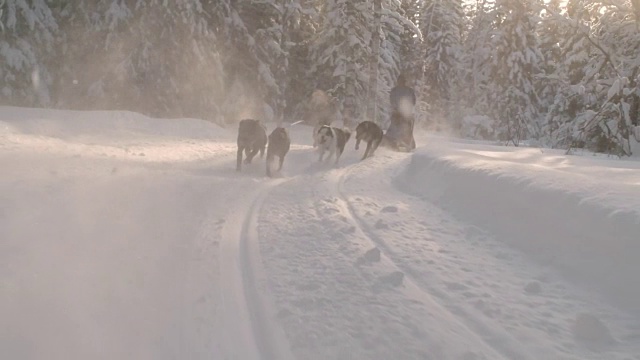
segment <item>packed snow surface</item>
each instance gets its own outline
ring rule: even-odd
[[[291,125],[292,146],[279,177],[265,178],[265,161],[258,157],[241,172],[235,172],[236,128],[225,129],[198,119],[155,119],[128,112],[77,112],[0,107],[0,353],[2,359],[621,359],[640,360],[640,172],[638,161],[582,153],[568,155],[556,150],[504,147],[421,134],[415,153],[396,153],[380,148],[374,157],[361,161],[351,139],[339,164],[317,162],[318,155],[311,146],[311,127]]]

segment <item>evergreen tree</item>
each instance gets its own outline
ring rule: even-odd
[[[3,104],[26,106],[45,106],[50,104],[52,79],[50,63],[55,45],[55,39],[58,25],[46,0],[0,0],[0,7],[0,79],[0,95]]]
[[[512,142],[517,145],[520,140],[540,136],[540,118],[539,99],[535,85],[535,78],[540,72],[542,57],[539,49],[535,31],[538,20],[539,9],[535,1],[505,0],[496,1],[497,20],[493,46],[493,64],[492,76],[488,90],[488,98],[492,113],[499,123],[498,130],[501,138]]]
[[[381,31],[380,46],[377,59],[377,81],[375,87],[375,97],[369,96],[371,102],[375,100],[375,104],[368,104],[371,106],[376,105],[376,117],[371,119],[379,123],[384,129],[389,125],[390,109],[389,94],[391,89],[395,84],[399,73],[406,73],[420,74],[421,70],[419,63],[415,66],[406,62],[410,42],[416,44],[414,54],[418,55],[419,45],[422,38],[419,29],[402,6],[395,1],[388,0],[382,2]]]
[[[460,73],[461,53],[461,34],[463,22],[462,4],[460,0],[429,0],[424,3],[420,20],[424,37],[424,85],[421,89],[432,104],[432,118],[446,118],[450,109],[457,98],[456,93]]]
[[[328,0],[321,8],[321,27],[313,41],[310,53],[313,62],[310,70],[315,76],[314,88],[326,91],[332,97],[339,100],[337,104],[347,126],[354,126],[366,108],[367,78],[366,70],[370,54],[369,47],[369,41],[371,34],[369,27],[371,16],[367,2],[363,0],[354,1]]]

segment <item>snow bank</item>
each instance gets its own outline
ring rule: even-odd
[[[123,111],[77,111],[10,107],[0,106],[0,134],[9,132],[66,139],[90,136],[110,137],[128,135],[162,137],[184,137],[196,139],[229,139],[229,133],[235,129],[226,130],[213,123],[202,120],[186,118],[174,119],[160,119],[148,117],[135,112]]]
[[[225,129],[216,124],[202,120],[189,118],[171,119],[151,118],[138,113],[123,111],[76,111],[6,107],[0,107],[0,152],[29,152],[40,158],[44,156],[74,156],[91,157],[95,159],[116,159],[130,161],[152,163],[172,161],[193,161],[206,160],[219,151],[229,152],[229,147],[236,144],[234,140],[236,129]]]
[[[493,233],[501,240],[517,247],[544,264],[560,269],[566,275],[586,286],[600,290],[619,305],[637,308],[640,304],[640,236],[640,162],[593,156],[566,156],[560,151],[520,148],[497,147],[488,145],[455,143],[434,139],[430,145],[416,152],[406,170],[398,177],[396,184],[403,190],[431,201],[468,222]]]

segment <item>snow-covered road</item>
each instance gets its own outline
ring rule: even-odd
[[[471,215],[455,206],[468,203],[442,200],[441,193],[453,197],[445,185],[462,182],[434,166],[424,175],[423,153],[401,154],[380,149],[376,157],[360,162],[351,140],[339,166],[320,164],[310,144],[309,127],[291,127],[293,144],[281,178],[265,178],[263,160],[235,173],[235,129],[225,129],[194,119],[160,120],[124,112],[61,112],[0,107],[0,320],[0,358],[28,359],[494,359],[640,359],[640,321],[637,313],[606,298],[598,281],[591,287],[575,281],[555,263],[545,262],[521,246],[512,246],[503,231],[479,213],[494,211],[493,203]],[[528,236],[566,234],[527,226]],[[510,193],[496,203],[504,220],[509,220],[503,203]],[[598,262],[604,270],[613,258]],[[629,291],[625,300],[635,300],[635,291]],[[598,327],[592,319],[601,320],[608,329]],[[617,180],[631,184],[628,176]]]

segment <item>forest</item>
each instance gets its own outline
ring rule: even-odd
[[[388,95],[399,74],[405,74],[418,95],[416,114],[419,126],[471,138],[565,149],[583,148],[623,156],[631,154],[631,142],[640,140],[640,0],[189,0],[0,0],[0,105],[85,110],[127,110],[162,118],[199,118],[222,124],[236,123],[241,117],[255,117],[268,121],[293,121],[305,118],[313,92],[320,89],[329,96],[337,114],[349,124],[368,119],[388,125]]]

